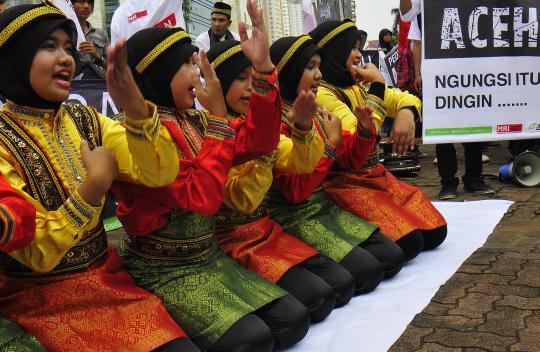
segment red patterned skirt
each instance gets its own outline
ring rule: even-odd
[[[225,252],[244,267],[275,283],[292,267],[316,255],[318,252],[303,242],[285,232],[280,225],[266,215],[256,220],[243,224],[236,224],[232,227],[222,226],[215,229],[220,245]]]
[[[328,195],[339,207],[360,217],[378,226],[383,234],[396,241],[415,230],[432,230],[447,224],[445,219],[421,190],[416,187],[399,180],[388,171],[382,164],[378,164],[359,173],[341,172],[334,172],[330,173],[324,183],[324,188]]]
[[[146,352],[154,349],[174,339],[186,336],[167,312],[160,299],[138,287],[128,273],[122,270],[122,260],[114,248],[109,247],[109,254],[105,260],[95,264],[86,271],[43,278],[17,278],[0,274],[0,315],[15,321],[31,334],[37,337],[48,351],[107,351]]]

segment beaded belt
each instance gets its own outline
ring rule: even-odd
[[[108,252],[108,244],[106,234],[102,224],[93,231],[76,245],[69,250],[62,258],[60,262],[52,271],[45,273],[38,273],[27,267],[5,253],[0,253],[0,272],[10,276],[25,277],[45,277],[81,271],[86,269],[98,260],[106,256]]]
[[[148,259],[175,261],[182,261],[191,263],[203,260],[206,255],[210,253],[215,242],[215,234],[213,230],[212,233],[205,235],[187,239],[170,239],[154,235],[142,236],[124,235],[121,240],[121,244],[124,249],[135,255]]]
[[[242,214],[226,206],[222,206],[216,217],[216,227],[222,227],[220,228],[231,227],[237,225],[241,225],[255,221],[267,215],[268,213],[266,208],[264,205],[260,205],[255,211],[249,214]]]

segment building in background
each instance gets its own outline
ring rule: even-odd
[[[289,19],[290,35],[295,36],[303,34],[303,22],[302,3],[295,4],[294,2],[289,5]]]

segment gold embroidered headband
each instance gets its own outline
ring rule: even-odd
[[[355,24],[352,22],[345,22],[331,31],[318,42],[317,45],[322,48],[325,45],[331,40],[337,36],[337,35],[350,28],[356,28]]]
[[[189,38],[189,35],[183,31],[176,32],[168,37],[159,44],[152,50],[139,62],[135,68],[138,73],[141,74],[150,66],[152,62],[154,62],[156,58],[173,45],[178,42],[185,38]]]
[[[221,64],[231,57],[238,53],[242,51],[241,45],[235,45],[217,57],[213,62],[215,66],[213,67],[216,68]]]
[[[299,48],[302,45],[306,42],[312,39],[309,35],[304,35],[295,41],[295,42],[287,51],[283,57],[281,59],[278,64],[276,68],[278,75],[282,70],[291,58]]]
[[[6,43],[9,39],[13,35],[21,28],[29,23],[35,19],[39,17],[47,15],[54,14],[65,16],[61,11],[53,7],[47,6],[41,6],[33,9],[24,13],[18,17],[0,32],[0,47]]]

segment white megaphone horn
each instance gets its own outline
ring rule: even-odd
[[[533,151],[525,151],[517,156],[512,163],[504,165],[500,168],[499,175],[499,179],[512,179],[518,184],[525,187],[534,187],[540,185],[540,155]]]

